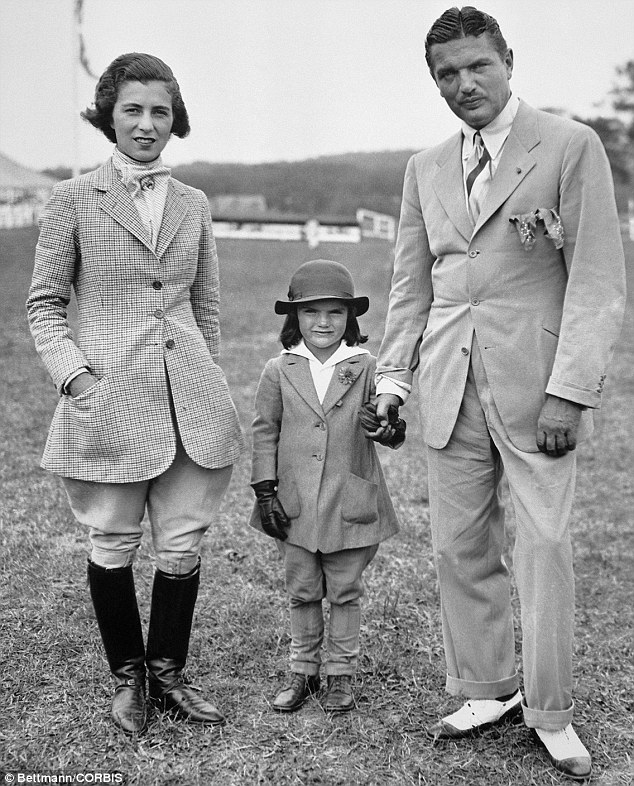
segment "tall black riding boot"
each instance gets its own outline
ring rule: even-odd
[[[169,711],[190,721],[215,725],[225,724],[225,719],[218,709],[201,697],[195,690],[184,683],[182,672],[186,662],[194,610],[198,592],[200,565],[184,576],[173,575],[157,570],[154,579],[146,658],[150,701],[160,710]]]
[[[110,669],[117,681],[112,702],[111,715],[114,722],[126,733],[140,733],[146,728],[145,671],[143,639],[131,565],[123,568],[107,569],[88,560],[88,578],[93,605]]]

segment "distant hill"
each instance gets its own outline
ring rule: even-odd
[[[414,151],[402,150],[371,153],[351,153],[290,162],[278,162],[255,164],[220,164],[200,162],[172,167],[174,177],[202,190],[209,196],[224,194],[263,194],[270,210],[297,213],[312,213],[336,215],[352,215],[359,206],[398,216],[405,168],[408,160]]]
[[[225,194],[260,194],[264,196],[269,210],[304,214],[353,215],[359,207],[386,213],[397,217],[399,213],[403,179],[407,162],[414,150],[400,150],[363,153],[348,153],[290,162],[285,161],[255,164],[197,162],[172,167],[173,177],[202,190],[210,197]],[[57,179],[71,177],[70,170],[65,168],[44,170]]]

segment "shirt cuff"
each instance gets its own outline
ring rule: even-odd
[[[376,395],[387,394],[392,394],[398,396],[402,401],[405,404],[411,392],[411,386],[405,383],[398,382],[391,378],[383,375],[378,375],[376,385]]]
[[[80,375],[84,373],[90,373],[90,371],[87,367],[83,367],[70,374],[69,376],[65,381],[62,387],[62,392],[65,394],[69,394],[69,387],[71,382]]]

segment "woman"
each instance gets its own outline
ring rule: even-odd
[[[81,115],[116,144],[111,160],[95,171],[56,185],[43,217],[27,309],[36,347],[61,396],[48,436],[41,466],[61,476],[74,516],[89,529],[91,552],[88,564],[89,586],[109,666],[116,679],[111,718],[127,733],[140,732],[146,727],[145,679],[147,666],[150,701],[159,708],[196,722],[222,724],[223,715],[182,681],[199,581],[201,540],[216,513],[242,446],[239,422],[221,369],[216,365],[219,349],[218,298],[218,264],[208,205],[203,193],[172,179],[159,158],[171,135],[186,136],[191,128],[179,87],[169,66],[152,55],[133,53],[115,58],[97,83],[94,106]],[[147,645],[144,649],[131,565],[142,537],[141,522],[147,509],[156,559]],[[67,313],[72,288],[76,293],[79,321],[78,336],[70,330]]]

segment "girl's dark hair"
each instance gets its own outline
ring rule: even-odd
[[[284,348],[288,350],[297,345],[303,339],[299,326],[297,311],[296,305],[286,316],[279,338]],[[348,346],[355,346],[367,342],[368,336],[361,334],[360,328],[357,319],[355,310],[353,306],[347,306],[347,321],[343,339]]]
[[[190,131],[188,114],[177,82],[171,69],[160,59],[152,55],[141,53],[128,53],[117,57],[106,69],[99,79],[95,91],[94,107],[90,107],[80,113],[81,117],[103,132],[111,142],[116,143],[116,135],[111,125],[113,109],[117,100],[120,87],[125,81],[136,81],[144,83],[151,81],[163,81],[172,99],[172,107],[174,118],[171,133],[181,138],[187,136]]]
[[[430,72],[434,76],[431,48],[434,44],[440,44],[470,36],[477,37],[484,34],[488,34],[494,47],[503,60],[508,50],[507,44],[501,32],[497,21],[491,16],[471,6],[465,6],[461,8],[453,7],[444,12],[433,24],[428,33],[425,42],[425,56]]]

